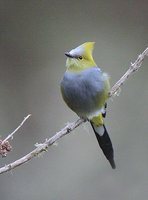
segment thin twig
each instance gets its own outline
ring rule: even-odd
[[[23,157],[11,163],[4,166],[5,167],[0,168],[0,174],[4,173],[13,169],[27,162],[34,157],[35,157],[41,153],[42,152],[48,151],[47,150],[47,148],[59,139],[65,135],[68,134],[77,127],[82,124],[85,120],[83,119],[78,119],[76,122],[70,123],[64,128],[60,131],[58,132],[52,137],[46,140],[44,143],[40,144],[36,144],[35,146],[37,146],[34,150]]]
[[[19,125],[16,129],[5,138],[2,142],[3,143],[7,141],[11,138],[13,138],[13,135],[22,127],[25,122],[31,115],[32,114],[28,114]]]
[[[140,54],[134,63],[131,63],[131,65],[124,75],[119,79],[111,89],[110,94],[109,92],[109,97],[111,97],[117,94],[117,93],[120,88],[125,82],[129,77],[130,76],[136,71],[138,71],[141,66],[143,61],[146,55],[147,57],[148,55],[148,47],[147,47],[142,54]]]
[[[39,154],[44,151],[47,151],[47,148],[59,139],[65,135],[69,134],[72,131],[83,123],[85,122],[85,120],[79,118],[78,120],[72,123],[70,123],[60,131],[58,132],[53,136],[45,141],[44,143],[40,144],[36,144],[36,148],[34,150],[23,157],[11,163],[4,166],[5,167],[0,168],[0,174],[4,173],[13,169],[27,162],[34,157],[35,157]],[[139,55],[136,61],[132,64],[131,65],[127,71],[120,79],[112,88],[109,94],[109,97],[115,96],[117,92],[120,88],[125,82],[128,78],[130,76],[141,67],[143,61],[146,56],[148,56],[148,47],[143,53]]]

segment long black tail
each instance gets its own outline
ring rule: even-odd
[[[116,167],[114,159],[114,152],[111,140],[106,129],[105,125],[102,126],[103,130],[104,128],[103,132],[105,132],[100,134],[98,130],[98,133],[96,127],[92,122],[90,122],[94,131],[100,147],[102,150],[105,156],[109,162],[112,168],[115,169]]]

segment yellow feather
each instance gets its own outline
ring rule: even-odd
[[[92,122],[97,126],[100,126],[104,124],[103,118],[101,113],[100,115],[99,113],[99,115],[92,118],[91,121]]]
[[[92,55],[94,46],[95,43],[93,42],[87,42],[83,44],[70,51],[71,52],[75,55],[77,56],[72,58],[67,58],[66,65],[68,71],[75,72],[79,72],[85,69],[97,66],[94,60]],[[83,59],[79,59],[80,56]]]

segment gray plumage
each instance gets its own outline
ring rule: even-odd
[[[61,82],[61,89],[63,97],[68,106],[81,117],[88,117],[97,111],[99,112],[104,105],[104,101],[102,101],[102,98],[104,98],[105,90],[105,79],[107,79],[107,76],[97,67],[93,67],[80,71],[82,72],[75,73],[68,71],[65,72],[63,79]]]

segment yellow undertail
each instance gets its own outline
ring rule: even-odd
[[[98,126],[98,127],[103,125],[104,123],[103,117],[101,113],[97,116],[93,117],[90,121],[97,126]]]

